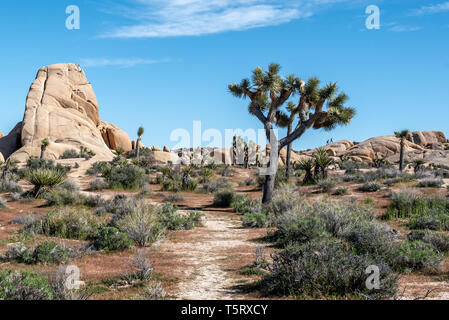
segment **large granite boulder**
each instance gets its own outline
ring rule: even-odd
[[[400,150],[400,141],[394,136],[386,136],[382,137],[378,137],[367,140],[361,143],[357,144],[351,148],[343,154],[344,157],[352,160],[371,163],[374,159],[379,158],[379,159],[386,158],[390,157],[394,155],[399,154]],[[407,140],[405,142],[405,153],[420,151],[421,153],[424,149],[422,147]]]
[[[125,152],[132,150],[132,144],[128,134],[114,125],[105,121],[101,121],[99,127],[102,137],[106,144],[110,149],[115,150],[120,147],[124,149]]]
[[[78,149],[82,146],[86,147],[102,157],[112,159],[113,155],[103,139],[99,129],[100,124],[98,105],[95,94],[82,69],[77,64],[55,64],[40,69],[31,87],[26,100],[25,116],[22,122],[21,141],[21,148],[11,156],[20,161],[25,161],[29,156],[40,156],[40,148],[42,140],[48,137],[50,141],[45,157],[49,159],[58,159],[65,150],[72,149]]]
[[[448,142],[447,138],[446,138],[444,133],[441,131],[419,131],[417,132],[413,132],[409,134],[408,140],[416,144],[425,148],[437,148],[444,144]]]
[[[22,146],[21,142],[22,122],[19,122],[11,131],[8,135],[1,138],[0,139],[0,153],[2,156],[3,160],[0,159],[0,161],[3,161],[9,158],[11,154],[12,154]]]

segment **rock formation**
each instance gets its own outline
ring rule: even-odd
[[[101,121],[99,127],[102,137],[106,144],[110,149],[115,150],[120,147],[126,152],[132,150],[132,144],[130,139],[127,133],[113,125],[105,121]]]
[[[105,159],[112,159],[113,155],[110,149],[115,149],[120,146],[126,150],[131,150],[131,143],[126,133],[111,124],[100,121],[98,104],[95,94],[82,69],[77,64],[57,64],[45,67],[39,70],[27,96],[23,121],[16,126],[8,136],[0,139],[0,151],[4,158],[13,157],[17,160],[24,161],[31,156],[39,156],[42,139],[49,138],[50,143],[44,156],[49,159],[59,159],[63,152],[70,149],[78,149],[83,146],[93,151],[98,156]]]

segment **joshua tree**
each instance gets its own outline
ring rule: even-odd
[[[288,104],[287,109],[290,113],[290,115],[288,119],[287,131],[287,135],[290,135],[292,131],[292,126],[299,109],[297,105],[290,101]],[[286,175],[288,179],[290,176],[290,169],[291,163],[290,165],[291,159],[291,151],[292,143],[289,143],[287,148],[286,167]]]
[[[46,149],[50,143],[49,138],[46,138],[42,140],[41,145],[41,150],[40,159],[44,159],[44,156]]]
[[[142,137],[142,136],[144,133],[144,129],[141,125],[138,130],[137,132],[138,138],[136,142],[136,157],[139,158],[140,156],[140,144]]]
[[[400,139],[400,151],[399,170],[402,172],[404,168],[404,157],[405,141],[409,134],[409,130],[403,130],[399,132],[395,132],[395,136],[399,139]]]
[[[237,98],[250,98],[249,112],[258,118],[264,127],[266,136],[270,142],[270,165],[266,177],[262,202],[265,204],[271,202],[273,194],[280,150],[302,136],[309,128],[330,130],[341,124],[348,124],[355,114],[355,109],[343,107],[348,97],[343,93],[336,95],[338,88],[336,83],[331,83],[320,89],[318,79],[312,77],[306,84],[292,74],[284,78],[279,75],[280,68],[279,64],[271,64],[267,72],[259,67],[253,71],[252,80],[244,79],[238,84],[229,84],[229,90]],[[274,134],[275,127],[284,125],[284,120],[289,117],[279,109],[295,94],[300,94],[298,106],[299,121],[293,131],[281,140]]]

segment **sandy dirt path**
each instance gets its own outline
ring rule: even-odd
[[[247,299],[249,298],[234,287],[249,279],[238,274],[238,270],[253,263],[256,247],[262,244],[256,240],[266,234],[267,231],[242,229],[242,225],[238,215],[233,213],[215,212],[206,211],[202,227],[197,228],[184,237],[173,241],[167,241],[161,244],[160,250],[177,253],[180,264],[176,268],[176,272],[181,275],[177,291],[173,293],[177,299],[210,300],[237,299]]]

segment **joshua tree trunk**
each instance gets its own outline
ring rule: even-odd
[[[291,158],[291,151],[292,143],[289,143],[287,147],[286,167],[286,176],[288,180],[290,178]],[[288,126],[288,131],[287,136],[291,134],[292,130],[292,123],[290,122]]]
[[[264,188],[262,203],[265,204],[269,203],[272,201],[275,185],[276,175],[278,168],[279,154],[280,154],[279,150],[274,150],[272,146],[270,152],[270,159],[265,183]]]
[[[140,141],[141,141],[140,137],[139,137],[136,142],[136,157],[139,158],[140,156]]]
[[[45,151],[45,147],[43,146],[41,146],[41,150],[40,159],[44,159]]]
[[[400,145],[400,154],[399,169],[402,173],[403,172],[404,166],[404,142],[405,141],[401,140]]]

